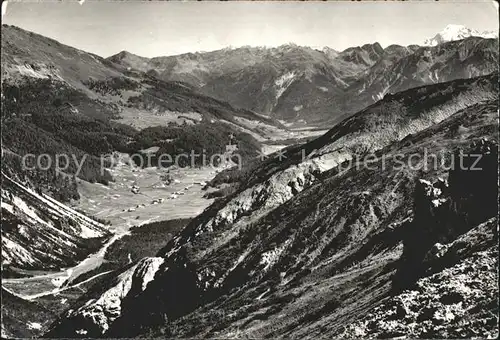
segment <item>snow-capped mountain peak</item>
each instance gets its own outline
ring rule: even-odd
[[[429,46],[435,46],[446,42],[459,40],[467,38],[473,36],[487,38],[494,38],[498,37],[498,33],[491,31],[486,31],[480,32],[474,29],[468,28],[462,25],[452,24],[448,24],[442,31],[437,34],[432,38],[425,40],[424,45]]]

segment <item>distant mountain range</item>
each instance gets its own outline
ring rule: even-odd
[[[489,35],[477,37],[474,31],[453,30],[454,26],[449,26],[438,36],[436,46],[407,46],[391,45],[384,49],[377,43],[349,48],[340,52],[327,48],[320,50],[289,44],[274,48],[245,47],[202,53],[189,53],[175,56],[148,58],[140,57],[124,51],[106,59],[124,67],[146,72],[160,79],[187,83],[205,94],[228,102],[235,106],[248,109],[296,125],[333,125],[341,119],[381,99],[384,95],[423,85],[463,78],[468,78],[488,74],[498,69],[498,40]]]
[[[498,32],[490,31],[486,31],[480,32],[476,30],[468,28],[462,25],[450,24],[432,38],[428,39],[424,42],[424,45],[429,46],[435,46],[447,42],[459,40],[474,36],[475,37],[480,37],[489,39],[493,39],[498,38]]]

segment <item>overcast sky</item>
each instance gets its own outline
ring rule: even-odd
[[[3,23],[17,26],[55,39],[65,44],[106,57],[123,50],[149,57],[199,51],[209,51],[231,46],[236,47],[245,45],[260,46],[277,46],[289,42],[314,47],[328,46],[337,50],[378,41],[383,47],[393,44],[420,44],[440,31],[448,24],[460,24],[480,31],[487,30],[498,31],[498,10],[492,1],[423,2],[237,2],[91,2],[87,0],[82,6],[75,2],[28,3],[10,2],[3,18]]]

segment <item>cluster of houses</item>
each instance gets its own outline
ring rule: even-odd
[[[185,195],[186,191],[188,191],[192,186],[197,185],[204,187],[207,183],[204,181],[200,181],[188,185],[182,190],[177,191],[171,194],[167,199],[175,199],[182,195]],[[135,206],[137,207],[133,207],[126,209],[121,210],[123,211],[132,212],[139,208],[146,207],[146,204],[139,204]],[[164,202],[164,198],[156,198],[152,200],[150,204],[153,205],[160,204]],[[131,188],[131,193],[132,191],[135,195],[136,194],[140,193],[140,188],[138,185],[134,184]],[[176,183],[180,183],[180,181],[178,180],[173,180],[170,182]]]

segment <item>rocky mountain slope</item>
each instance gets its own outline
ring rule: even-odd
[[[496,99],[498,95],[498,74],[493,74],[488,76],[454,81],[421,87],[386,96],[381,100],[338,124],[324,135],[306,144],[287,148],[280,155],[272,156],[263,162],[256,162],[241,171],[228,170],[220,173],[211,183],[216,186],[222,183],[233,183],[239,187],[250,186],[296,167],[311,172],[328,170],[345,162],[373,152],[442,121],[462,109],[479,102]]]
[[[313,76],[320,67],[327,67],[329,61],[337,60],[334,70],[342,78],[354,77],[359,72],[374,64],[378,59],[383,50],[380,45],[376,43],[346,49],[345,51],[339,52],[329,48],[320,51],[292,44],[288,44],[275,48],[253,47],[247,46],[239,48],[228,48],[212,52],[194,53],[183,54],[178,56],[173,56],[150,58],[140,57],[126,51],[121,52],[108,58],[108,60],[121,65],[146,72],[150,71],[162,79],[171,79],[190,83],[197,87],[203,87],[213,81],[213,77],[220,77],[226,74],[239,72],[243,69],[254,67],[264,67],[263,63],[268,64],[270,69],[282,73],[287,70],[300,69],[309,76]]]
[[[498,40],[464,36],[464,40],[447,42],[436,46],[420,47],[416,45],[404,46],[392,45],[384,49],[378,43],[349,48],[341,52],[328,48],[317,50],[291,44],[273,48],[258,48],[246,47],[202,53],[192,53],[169,57],[143,58],[125,52],[109,57],[109,61],[129,68],[148,72],[159,79],[181,81],[190,84],[204,93],[227,101],[236,106],[245,108],[298,125],[304,124],[333,125],[348,116],[381,99],[384,95],[420,86],[462,78],[468,78],[488,74],[498,69]]]
[[[89,254],[99,249],[101,244],[111,235],[104,225],[64,205],[47,195],[30,188],[28,183],[22,184],[6,175],[2,171],[2,200],[1,204],[2,214],[2,276],[15,275],[21,270],[30,270],[57,269],[71,266],[79,262]]]
[[[490,208],[496,204],[489,194],[496,186],[496,144],[483,141],[479,150],[484,157],[482,170],[473,175],[464,170],[432,165],[432,158],[424,158],[425,154],[442,155],[446,161],[461,148],[465,153],[478,150],[476,146],[468,147],[471,141],[484,139],[497,140],[498,76],[493,76],[457,81],[409,90],[384,99],[344,121],[325,135],[301,147],[290,148],[283,154],[277,154],[239,177],[239,185],[233,193],[217,201],[196,218],[156,256],[139,261],[106,284],[96,287],[53,325],[47,335],[61,337],[89,336],[260,337],[316,338],[320,336],[334,337],[344,332],[344,325],[353,323],[379,304],[406,289],[421,277],[428,276],[425,255],[437,241],[447,244],[496,215]],[[420,193],[419,183],[440,178],[449,179],[449,196],[437,197]],[[431,221],[442,228],[434,228],[432,236],[412,258],[409,240],[429,237],[419,225]],[[421,265],[412,283],[400,279],[407,263]],[[431,207],[444,201],[441,216],[420,207]],[[302,159],[303,149],[306,155],[317,150],[309,159]],[[488,323],[482,329],[492,331]],[[372,158],[355,158],[371,154]]]
[[[351,87],[357,94],[357,100],[360,106],[365,102],[380,100],[387,94],[391,94],[411,88],[429,84],[438,83],[460,78],[472,78],[498,71],[498,40],[472,37],[463,40],[446,43],[435,47],[427,47],[404,49],[397,46],[391,46],[386,49],[387,53],[380,62],[373,66],[361,80]]]
[[[496,272],[498,265],[498,242],[497,219],[492,218],[472,229],[449,244],[436,243],[427,263],[431,269],[437,264],[445,262],[446,266],[417,280],[415,286],[393,297],[392,301],[388,301],[373,309],[369,314],[346,327],[340,337],[393,337],[405,335],[415,338],[458,338],[479,337],[492,339],[498,337],[498,292]]]
[[[39,304],[35,302],[25,300],[17,296],[2,288],[1,294],[2,300],[2,315],[1,332],[2,338],[30,338],[42,335],[43,329],[51,320],[55,319],[56,315],[51,311]]]

